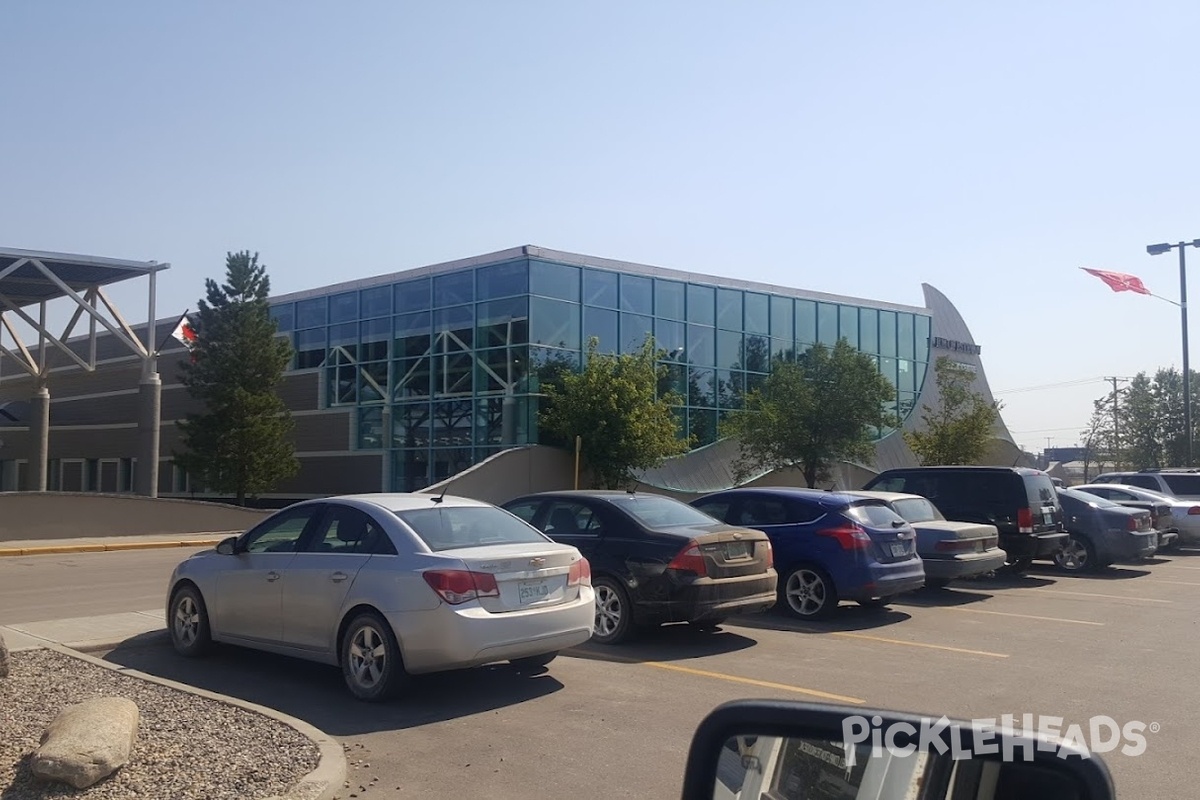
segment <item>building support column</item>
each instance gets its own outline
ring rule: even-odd
[[[32,452],[29,464],[29,486],[23,487],[27,490],[45,492],[48,487],[48,470],[50,414],[50,396],[48,388],[44,385],[38,387],[30,401],[30,431]]]
[[[501,436],[502,444],[506,446],[511,446],[515,444],[517,426],[516,411],[517,409],[516,398],[510,393],[503,395],[502,405],[501,424]]]
[[[135,472],[135,490],[137,494],[148,497],[158,497],[161,403],[161,380],[158,372],[152,372],[143,377],[139,385],[139,406],[137,466]]]

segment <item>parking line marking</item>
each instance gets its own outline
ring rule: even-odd
[[[670,663],[652,662],[635,662],[651,667],[688,674],[755,686],[760,688],[777,689],[806,695],[836,702],[860,705],[865,704],[866,700],[845,696],[784,684],[754,679],[723,673],[697,669]]]
[[[1200,570],[1200,567],[1194,566],[1189,566],[1173,564],[1159,564],[1154,566],[1155,569],[1161,569],[1166,568],[1173,569],[1196,570]]]
[[[1009,654],[1002,654],[993,652],[960,648],[951,646],[901,640],[864,634],[839,631],[832,631],[833,635],[843,637],[923,648],[935,649],[959,653],[999,658],[1009,658]]]
[[[1045,621],[1058,622],[1091,626],[1104,626],[1106,623],[1062,618],[1039,616],[1015,613],[953,607],[928,606],[932,608],[937,608],[941,610],[958,612],[1000,616]]]
[[[1153,579],[1144,579],[1140,582],[1147,583],[1177,585],[1190,586],[1200,586],[1200,582],[1190,582]]]
[[[1135,597],[1121,596],[1105,594],[1085,592],[1078,592],[1063,590],[1044,589],[1032,588],[1026,591],[1049,594],[1066,595],[1124,600],[1166,604],[1172,604],[1176,601],[1169,600]]]
[[[563,654],[587,660],[594,660],[650,667],[759,687],[787,691],[830,701],[858,705],[865,704],[866,700],[785,684],[761,680],[656,661],[643,661],[632,658],[602,654],[570,648]]]

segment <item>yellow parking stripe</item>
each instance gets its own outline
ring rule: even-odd
[[[894,639],[864,634],[838,631],[833,631],[832,635],[837,636],[906,646],[942,650],[951,652],[999,658],[1008,658],[1010,655],[985,651],[968,649],[942,645]]]
[[[670,663],[658,662],[640,662],[645,666],[754,686],[762,688],[781,690],[810,696],[835,702],[860,705],[866,702],[862,699],[834,694],[795,686],[705,670],[701,670]]]
[[[1062,618],[1039,616],[1024,614],[955,607],[931,607],[946,611],[1000,616],[1034,620],[1043,621],[1058,622],[1091,626],[1104,626],[1105,623]]]
[[[1170,600],[1123,596],[1095,593],[1060,590],[1031,588],[1025,591],[1047,594],[1079,596],[1144,602],[1166,604],[1172,604],[1176,601]]]
[[[1140,582],[1147,583],[1173,585],[1188,586],[1200,586],[1200,582],[1192,582],[1178,581],[1154,579],[1140,579]]]

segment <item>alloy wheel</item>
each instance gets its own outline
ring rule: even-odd
[[[383,679],[387,665],[387,648],[382,633],[370,624],[357,628],[352,637],[349,649],[349,672],[355,682],[364,689],[369,690],[375,687]]]
[[[183,594],[176,604],[173,624],[176,641],[185,647],[191,647],[199,637],[200,627],[200,612],[198,606],[193,597],[188,594]]]
[[[620,595],[612,587],[602,584],[595,587],[595,630],[600,636],[605,638],[613,636],[617,632],[624,612]]]
[[[1089,555],[1086,544],[1070,536],[1056,557],[1056,561],[1061,568],[1070,571],[1081,571],[1089,566]]]
[[[813,570],[806,568],[802,568],[794,571],[788,578],[785,588],[785,596],[791,609],[801,616],[809,617],[821,612],[828,600],[828,588],[823,577]]]

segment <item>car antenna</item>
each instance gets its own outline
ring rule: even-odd
[[[442,491],[437,497],[431,498],[431,502],[437,504],[442,502],[449,486],[449,481],[443,487]]]
[[[640,481],[635,481],[634,486],[626,490],[627,494],[633,495],[637,490],[640,486]]]

